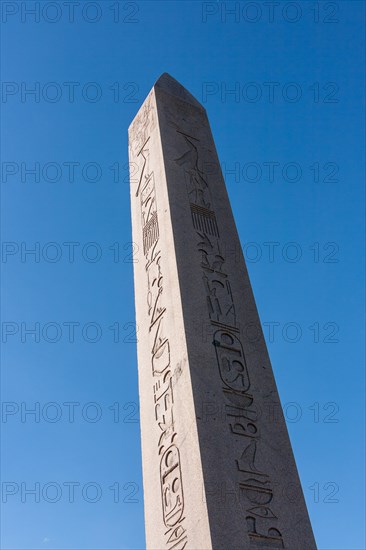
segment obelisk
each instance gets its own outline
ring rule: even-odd
[[[145,517],[147,549],[234,550],[264,549],[314,550],[316,547],[272,370],[224,181],[205,109],[185,88],[167,74],[163,74],[155,84],[129,128],[129,148],[133,239],[135,246],[134,274],[136,317],[138,329],[138,364]]]

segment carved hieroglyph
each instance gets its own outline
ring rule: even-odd
[[[133,238],[137,251],[134,267],[136,318],[139,329],[138,356],[146,536],[147,548],[152,550],[267,549],[312,550],[316,547],[274,379],[236,229],[205,110],[189,92],[165,73],[155,84],[129,129],[129,144]]]

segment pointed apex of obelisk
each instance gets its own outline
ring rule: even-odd
[[[167,73],[163,73],[155,83],[153,88],[158,88],[169,94],[174,95],[187,102],[203,110],[205,109],[194,96],[182,85],[175,79]]]

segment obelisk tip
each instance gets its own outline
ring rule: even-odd
[[[170,75],[165,72],[159,78],[154,84],[154,88],[160,89],[169,94],[174,95],[187,102],[199,108],[204,110],[204,108],[199,102],[183,85]]]

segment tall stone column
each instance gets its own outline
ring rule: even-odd
[[[264,549],[312,550],[316,547],[274,378],[226,189],[205,110],[193,96],[169,75],[163,74],[153,87],[129,129],[129,145],[133,239],[135,246],[134,282],[138,341],[138,361],[146,535],[148,549],[235,550]]]

